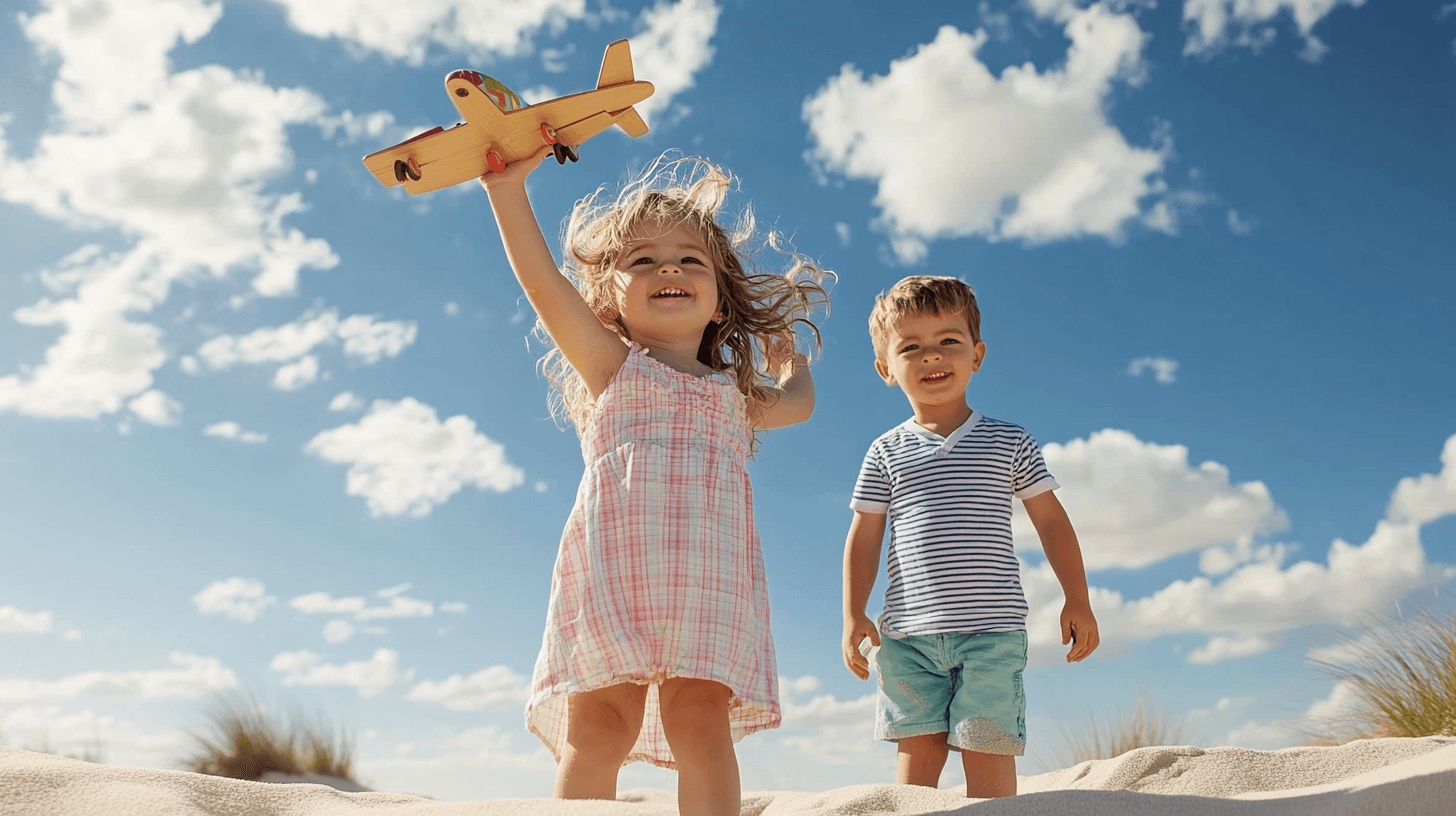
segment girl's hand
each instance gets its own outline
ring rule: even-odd
[[[777,382],[781,383],[792,375],[794,365],[800,355],[796,354],[793,334],[775,336],[769,340],[765,352],[765,363],[767,371]]]
[[[526,177],[539,166],[546,156],[552,155],[553,151],[552,147],[548,145],[543,147],[537,154],[507,165],[504,171],[498,173],[494,172],[487,172],[479,178],[480,183],[487,191],[507,185],[523,185]]]

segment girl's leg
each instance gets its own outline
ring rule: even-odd
[[[947,731],[898,739],[896,783],[903,784],[937,787],[948,754]]]
[[[555,782],[554,797],[566,799],[615,799],[618,773],[640,730],[648,686],[625,683],[569,696],[567,744],[562,753]]]
[[[962,761],[966,779],[966,797],[971,798],[991,798],[1015,796],[1017,789],[1017,779],[1015,771],[1015,756],[992,754],[964,750],[962,754]]]
[[[677,763],[679,811],[682,816],[738,816],[741,796],[739,770],[728,721],[731,690],[718,682],[689,678],[673,678],[664,682],[659,689],[664,732]]]

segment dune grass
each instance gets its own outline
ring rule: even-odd
[[[296,713],[285,721],[273,716],[254,695],[241,693],[218,696],[207,714],[206,728],[187,732],[195,744],[193,752],[182,761],[183,767],[194,772],[256,781],[269,772],[292,774],[312,773],[357,782],[352,775],[353,739],[350,733],[332,727],[321,716],[305,717]]]
[[[1335,725],[1353,726],[1357,738],[1447,736],[1456,735],[1456,615],[1423,610],[1409,619],[1399,617],[1369,626],[1366,636],[1346,636],[1343,643],[1348,659],[1310,661],[1313,665],[1352,687],[1358,701],[1357,710]]]
[[[1138,748],[1176,744],[1182,740],[1182,723],[1173,721],[1166,712],[1156,707],[1149,692],[1142,688],[1131,712],[1124,712],[1120,707],[1113,713],[1105,713],[1101,720],[1089,709],[1085,731],[1079,735],[1066,734],[1066,747],[1058,767],[1069,767],[1088,760],[1109,759]]]

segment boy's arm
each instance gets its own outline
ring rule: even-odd
[[[480,180],[488,195],[510,264],[528,299],[542,321],[548,333],[571,365],[581,376],[593,395],[600,394],[611,381],[627,354],[627,349],[618,336],[603,325],[568,279],[561,272],[547,245],[531,206],[525,187],[526,178],[550,152],[549,147],[530,158],[509,165],[503,173],[486,173]]]
[[[873,646],[880,646],[880,635],[864,611],[876,579],[886,519],[886,514],[855,511],[846,542],[844,561],[844,625],[842,647],[844,661],[849,670],[862,680],[869,676],[868,658],[859,651],[860,642],[868,636]]]
[[[771,341],[767,363],[769,370],[776,375],[778,386],[769,390],[765,398],[753,401],[749,407],[752,423],[759,429],[772,429],[806,421],[812,414],[815,402],[815,390],[806,355],[795,352],[791,339],[780,337]]]
[[[1089,656],[1098,646],[1100,641],[1097,624],[1091,609],[1083,562],[1076,534],[1064,509],[1051,489],[1024,500],[1024,506],[1039,536],[1045,555],[1063,589],[1065,601],[1060,620],[1063,644],[1075,641],[1067,656],[1068,662],[1077,662]]]

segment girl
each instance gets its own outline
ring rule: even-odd
[[[757,431],[803,422],[813,410],[814,392],[806,355],[795,353],[794,328],[802,322],[818,338],[808,312],[828,299],[820,282],[831,275],[791,251],[791,268],[782,275],[751,274],[740,253],[755,229],[748,213],[732,236],[715,221],[732,179],[701,159],[659,160],[609,204],[592,195],[575,206],[564,233],[565,272],[557,268],[531,209],[523,182],[549,150],[483,178],[510,263],[554,347],[541,361],[556,390],[556,407],[579,431],[586,467],[556,561],[546,630],[527,709],[527,724],[557,756],[556,797],[615,799],[619,767],[637,759],[676,769],[681,814],[738,814],[741,790],[734,743],[750,732],[780,724],[766,585],[745,466]]]

